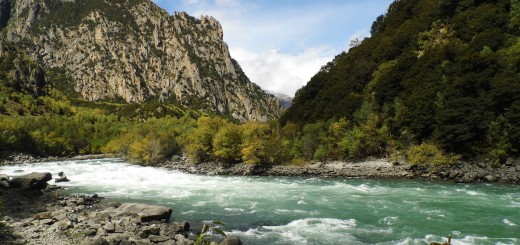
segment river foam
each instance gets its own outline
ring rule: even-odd
[[[121,201],[143,202],[169,206],[173,208],[173,221],[187,220],[196,224],[209,219],[225,221],[229,234],[239,235],[246,244],[255,245],[266,244],[281,245],[304,244],[424,244],[446,240],[441,235],[453,234],[454,244],[518,244],[520,218],[518,211],[520,200],[520,188],[516,186],[467,184],[463,185],[436,182],[350,179],[333,179],[282,177],[208,176],[187,174],[172,170],[131,165],[120,159],[101,159],[95,160],[53,162],[0,167],[2,173],[14,176],[35,172],[50,172],[55,176],[62,170],[71,181],[57,184],[65,188],[66,193],[98,194]]]

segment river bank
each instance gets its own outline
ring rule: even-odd
[[[0,220],[0,244],[47,244],[57,245],[80,244],[96,245],[109,244],[134,244],[191,245],[197,237],[197,232],[190,230],[190,222],[169,222],[172,211],[170,207],[133,203],[120,203],[111,201],[97,195],[61,195],[59,186],[46,184],[53,179],[51,173],[32,173],[17,177],[10,177],[0,174],[0,212],[3,216]],[[228,242],[240,240],[231,237],[223,240],[223,244],[241,244]]]
[[[197,164],[190,164],[187,157],[175,157],[170,160],[159,164],[158,166],[193,174],[216,175],[261,176],[287,176],[310,177],[333,178],[356,178],[379,179],[412,179],[435,180],[453,181],[459,183],[483,182],[520,183],[520,159],[510,159],[503,165],[496,167],[490,164],[481,162],[461,162],[450,165],[435,167],[412,166],[406,163],[397,162],[386,159],[368,159],[364,161],[354,162],[337,161],[323,162],[313,162],[302,165],[254,165],[242,163],[232,165],[212,162]]]
[[[398,162],[387,159],[368,159],[361,161],[351,162],[343,161],[311,162],[301,165],[253,165],[244,163],[230,164],[211,162],[192,164],[186,156],[176,156],[153,166],[160,167],[192,174],[211,175],[258,176],[287,176],[333,178],[356,178],[379,179],[411,179],[434,180],[451,181],[459,183],[470,183],[495,182],[516,184],[520,183],[520,159],[509,159],[502,165],[496,166],[490,163],[479,161],[462,161],[454,164],[434,167],[413,166],[405,162]],[[0,160],[0,165],[14,165],[27,163],[95,159],[109,158],[114,156],[104,154],[75,156],[71,157],[53,157],[39,158],[23,154],[15,154]]]

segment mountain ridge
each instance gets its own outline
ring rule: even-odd
[[[34,0],[1,0],[0,5],[0,27],[3,26],[2,39],[20,46],[31,58],[47,67],[63,69],[74,81],[73,88],[85,99],[93,101],[105,99],[121,99],[127,102],[138,103],[156,100],[175,103],[230,116],[241,121],[253,120],[264,121],[276,118],[281,114],[280,105],[274,97],[267,94],[258,86],[249,80],[236,61],[231,58],[228,47],[223,40],[223,29],[219,22],[212,17],[202,16],[199,20],[184,13],[170,15],[149,0],[122,0],[112,1],[100,0],[76,1],[54,0],[50,1]]]

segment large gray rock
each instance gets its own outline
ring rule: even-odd
[[[152,205],[132,203],[125,203],[120,206],[114,210],[115,216],[135,216],[139,218],[141,222],[148,222],[156,220],[159,221],[164,220],[168,221],[172,213],[172,209],[164,206]]]
[[[226,238],[222,241],[221,241],[219,245],[241,245],[243,244],[239,238],[234,236],[229,236]]]
[[[10,186],[16,188],[23,188],[40,189],[45,189],[47,185],[47,182],[52,179],[52,174],[47,172],[43,173],[34,172],[29,174],[13,178],[10,182]]]

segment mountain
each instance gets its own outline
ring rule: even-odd
[[[281,108],[286,109],[290,107],[291,107],[293,98],[286,94],[272,91],[267,91],[265,92],[272,95],[276,98],[277,98],[280,103],[281,107]]]
[[[254,120],[264,121],[278,117],[281,111],[278,101],[249,80],[236,61],[231,58],[227,46],[223,40],[223,30],[218,21],[211,17],[194,18],[182,12],[170,15],[148,0],[0,0],[0,17],[1,39],[9,45],[14,45],[30,59],[44,68],[62,72],[71,78],[69,83],[60,85],[69,87],[80,94],[82,98],[93,101],[104,100],[115,100],[136,103],[151,101],[163,101],[230,116],[241,121]],[[46,81],[52,85],[56,81]]]
[[[491,154],[497,157],[520,154],[520,0],[465,0],[461,1],[445,0],[401,0],[392,2],[387,13],[378,17],[372,25],[371,36],[348,52],[340,54],[313,76],[306,86],[297,92],[292,107],[282,116],[282,123],[293,122],[301,125],[316,122],[345,118],[350,129],[382,129],[392,138],[386,144],[396,148],[425,143],[432,143],[440,146],[446,151],[471,155]]]

